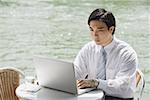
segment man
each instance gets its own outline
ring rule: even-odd
[[[92,41],[88,43],[81,49],[76,58],[74,62],[75,67],[76,77],[78,81],[78,87],[80,88],[95,87],[98,89],[102,89],[105,93],[105,99],[108,100],[108,99],[113,100],[132,100],[134,96],[135,85],[136,81],[135,80],[135,76],[137,65],[137,56],[135,51],[126,43],[118,39],[114,36],[116,25],[115,18],[112,13],[107,11],[104,9],[97,9],[92,12],[90,16],[89,15],[88,23],[93,41]]]

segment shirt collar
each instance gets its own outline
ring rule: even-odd
[[[105,46],[104,48],[107,54],[111,53],[110,52],[116,44],[116,40],[117,40],[115,36],[113,36],[113,38],[112,42]]]
[[[105,50],[107,54],[109,54],[116,44],[117,43],[117,39],[114,35],[113,38],[112,42],[105,46],[104,49]],[[94,42],[96,41],[92,41],[94,44],[94,46],[95,44],[98,51],[103,47],[100,45],[98,45]]]

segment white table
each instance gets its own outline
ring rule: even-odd
[[[23,84],[21,85],[16,89],[16,93],[18,97],[22,100],[102,100],[104,95],[104,94],[102,90],[95,90],[81,95],[77,96],[74,95],[69,93],[59,91],[47,88],[42,87],[39,91],[35,92],[28,91],[28,92],[26,91],[27,85]]]

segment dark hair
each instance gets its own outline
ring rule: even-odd
[[[98,20],[103,22],[107,25],[108,29],[112,26],[116,27],[116,24],[114,15],[110,12],[105,10],[106,9],[100,8],[99,9],[95,9],[90,15],[88,19],[88,25],[90,25],[90,21],[94,20]],[[115,27],[112,34],[113,35],[115,31]]]

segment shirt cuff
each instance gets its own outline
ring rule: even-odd
[[[99,84],[97,88],[100,89],[105,90],[107,86],[107,80],[98,79]]]

